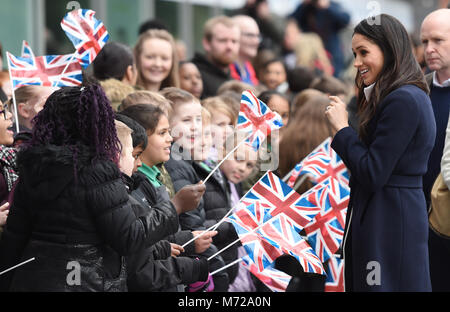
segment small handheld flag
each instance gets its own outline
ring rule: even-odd
[[[74,56],[84,68],[88,67],[90,63],[92,63],[98,54],[109,39],[109,35],[103,23],[94,17],[95,11],[83,9],[68,12],[61,22],[61,26],[64,31],[73,44],[76,50]]]

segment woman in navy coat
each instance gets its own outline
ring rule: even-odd
[[[330,97],[331,101],[325,113],[337,132],[331,146],[342,158],[351,174],[350,186],[351,192],[343,244],[345,287],[346,291],[431,291],[428,252],[428,221],[426,205],[422,187],[422,176],[426,172],[429,155],[434,144],[436,128],[426,82],[418,64],[412,54],[410,41],[407,32],[400,22],[391,16],[383,14],[361,21],[355,28],[352,40],[352,48],[355,58],[354,65],[357,69],[356,83],[358,87],[359,134],[349,127],[345,104],[336,97]]]

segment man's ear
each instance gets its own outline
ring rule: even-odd
[[[21,116],[26,119],[30,117],[29,106],[25,103],[19,103],[17,106],[18,111],[18,115]]]
[[[133,68],[133,66],[131,65],[129,65],[126,70],[124,78],[121,80],[124,80],[130,83],[130,85],[133,81],[133,79],[135,74]]]
[[[205,38],[202,39],[202,44],[204,49],[206,53],[209,53],[211,50],[211,46],[210,41]]]

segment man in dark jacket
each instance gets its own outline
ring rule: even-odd
[[[231,18],[224,16],[217,16],[207,21],[204,28],[204,33],[202,42],[205,54],[196,53],[192,61],[198,68],[201,74],[204,88],[201,98],[215,96],[220,85],[227,81],[232,79],[230,75],[229,65],[237,60],[240,44],[240,28],[235,24]]]
[[[450,9],[441,9],[431,13],[424,19],[421,29],[421,39],[424,45],[425,60],[428,66],[433,72],[426,76],[428,84],[430,88],[430,96],[436,123],[436,140],[428,162],[428,168],[426,173],[423,178],[423,187],[428,208],[430,204],[430,194],[434,183],[441,170],[441,161],[445,142],[446,130],[449,116],[450,90]],[[429,242],[430,272],[431,277],[432,291],[450,291],[450,287],[448,283],[450,276],[450,269],[447,264],[450,259],[450,240],[436,233],[430,227],[429,234]]]

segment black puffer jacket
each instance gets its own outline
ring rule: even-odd
[[[218,170],[213,173],[206,183],[206,189],[203,197],[205,216],[205,226],[208,228],[213,225],[218,223],[228,213],[231,208],[231,201],[228,188],[228,182],[225,176]],[[238,238],[237,234],[232,224],[228,222],[224,222],[217,228],[218,234],[213,237],[213,243],[219,250],[227,246]],[[236,260],[237,260],[238,254],[237,250],[240,244],[236,243],[220,254],[227,265],[228,264]],[[208,176],[211,171],[207,166],[197,162],[193,162],[193,167],[200,178],[204,180]],[[227,269],[228,274],[229,276],[230,284],[233,282],[238,272],[239,264],[235,264]]]
[[[33,257],[35,260],[0,277],[1,290],[28,291],[126,291],[126,270],[123,255],[134,253],[152,244],[178,229],[175,209],[154,209],[138,219],[132,209],[127,190],[121,178],[121,174],[116,165],[109,161],[92,161],[92,154],[85,146],[78,146],[76,157],[70,148],[50,145],[31,148],[20,153],[18,159],[20,178],[16,188],[7,224],[0,245],[0,271]],[[78,163],[74,171],[74,157]]]

